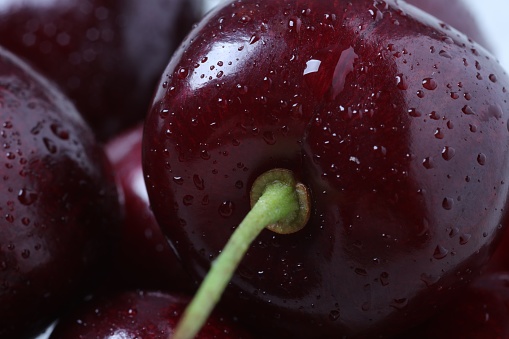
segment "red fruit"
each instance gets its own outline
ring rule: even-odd
[[[174,245],[186,268],[202,279],[234,229],[250,208],[249,191],[255,178],[271,168],[288,168],[311,190],[312,214],[306,228],[292,235],[278,235],[265,230],[249,250],[225,294],[225,302],[241,313],[244,320],[275,333],[279,330],[291,337],[363,337],[387,336],[420,322],[473,279],[489,257],[506,221],[509,171],[508,77],[490,54],[458,31],[447,29],[439,21],[400,1],[305,1],[283,0],[260,2],[247,0],[227,3],[208,14],[169,62],[145,125],[144,168],[149,196],[157,220]]]
[[[492,49],[477,21],[476,18],[468,4],[463,0],[451,0],[447,1],[439,0],[405,0],[409,3],[416,6],[434,16],[445,23],[462,32],[475,41],[490,50]]]
[[[401,338],[444,339],[457,338],[468,339],[509,338],[509,272],[499,272],[484,275],[476,280],[456,299],[424,325],[414,330]]]
[[[112,267],[113,271],[110,275],[115,285],[134,288],[157,289],[171,290],[176,289],[188,289],[192,286],[178,259],[168,243],[155,219],[149,203],[142,171],[141,159],[142,125],[138,126],[116,137],[107,143],[105,149],[113,165],[114,170],[123,190],[124,206],[124,220],[119,241],[119,246],[114,255],[115,259]]]
[[[144,0],[113,1],[99,0],[35,0],[31,1],[9,0],[0,4],[0,44],[29,61],[47,76],[54,80],[75,103],[101,140],[105,140],[127,127],[135,124],[144,118],[157,81],[174,49],[197,18],[197,12],[194,2],[189,0]]]
[[[92,132],[73,106],[54,86],[4,49],[0,49],[0,135],[2,152],[0,158],[0,299],[0,338],[20,338],[34,334],[49,324],[62,309],[91,289],[109,260],[121,213],[115,182],[110,164]]]
[[[175,325],[189,300],[185,297],[155,292],[122,292],[105,295],[87,301],[76,310],[58,322],[50,338],[58,339],[99,338],[140,338],[163,339],[171,338]],[[253,338],[252,336],[243,331],[233,320],[220,314],[214,314],[209,320],[196,339],[229,339]]]

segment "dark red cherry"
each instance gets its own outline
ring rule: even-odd
[[[176,324],[189,301],[188,297],[157,292],[129,291],[127,292],[118,292],[100,296],[87,301],[81,305],[75,310],[60,320],[51,335],[50,339],[109,338],[139,338],[166,339],[170,338]],[[233,317],[215,313],[195,339],[242,339],[254,338],[236,324]]]
[[[250,209],[250,185],[261,174],[276,167],[289,169],[311,191],[312,211],[308,224],[296,234],[280,235],[264,230],[247,252],[223,298],[247,323],[287,337],[365,337],[388,336],[422,321],[478,275],[482,265],[486,262],[507,221],[509,119],[509,80],[504,70],[484,48],[434,18],[401,1],[308,1],[278,0],[263,2],[249,0],[228,2],[208,14],[191,33],[168,64],[145,125],[143,162],[148,192],[156,218],[178,252],[184,264],[199,279],[203,277],[238,224]]]
[[[509,273],[506,271],[486,274],[478,278],[457,298],[423,325],[404,335],[401,339],[409,338],[424,339],[432,338],[439,339],[459,338],[470,339],[509,338]]]
[[[462,32],[475,41],[485,47],[491,50],[491,45],[480,26],[475,14],[467,1],[463,0],[451,0],[447,1],[439,0],[405,0],[409,3],[416,6],[443,21],[441,25],[447,29],[456,29]]]
[[[114,239],[121,213],[116,184],[109,161],[87,125],[72,104],[49,82],[4,49],[0,49],[0,146],[0,306],[0,338],[21,338],[35,334],[52,320],[69,304],[91,289],[106,267],[115,244]]]
[[[0,44],[29,61],[47,76],[54,80],[75,103],[101,140],[108,139],[123,129],[144,119],[156,83],[175,48],[197,18],[197,9],[194,0],[148,0],[144,1],[126,0],[31,0],[27,1],[9,0],[0,3]]]
[[[192,285],[189,277],[184,271],[178,259],[168,243],[155,219],[149,203],[142,170],[141,159],[142,125],[137,126],[117,136],[106,144],[105,149],[107,154],[113,165],[113,169],[123,189],[124,211],[124,218],[121,230],[118,247],[114,255],[114,260],[110,277],[117,290],[119,286],[135,288],[172,290],[188,290]]]

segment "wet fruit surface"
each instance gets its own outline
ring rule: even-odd
[[[310,222],[300,233],[283,236],[264,232],[250,249],[224,298],[236,310],[245,310],[244,320],[293,337],[321,337],[390,335],[422,320],[479,274],[480,266],[487,261],[506,221],[508,185],[508,77],[491,55],[465,36],[402,2],[384,1],[325,1],[301,2],[280,0],[271,2],[235,1],[208,14],[176,53],[167,68],[145,126],[144,163],[147,187],[155,215],[186,265],[200,279],[249,208],[249,189],[255,177],[276,166],[291,169],[312,192],[313,210]]]
[[[120,216],[120,210],[116,185],[111,173],[111,167],[103,151],[93,137],[92,133],[72,104],[49,83],[4,49],[0,49],[0,191],[0,298],[0,337],[12,338],[35,334],[50,322],[61,309],[94,285],[114,246],[113,238]]]
[[[167,339],[171,334],[182,312],[189,301],[187,297],[156,292],[130,291],[132,292],[119,292],[99,297],[85,302],[81,307],[62,319],[53,332],[51,338],[59,339],[96,338],[142,338]],[[239,339],[253,338],[242,330],[228,317],[224,317],[219,314],[214,314],[209,320],[196,339]]]
[[[178,0],[164,1],[158,0],[138,1],[70,0],[32,0],[26,1],[11,0],[0,3],[0,44],[29,61],[47,76],[54,80],[73,101],[101,139],[108,139],[114,134],[144,118],[156,83],[173,50],[196,19],[197,14],[192,1]]]

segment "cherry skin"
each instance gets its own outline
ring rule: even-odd
[[[35,72],[19,59],[5,50],[0,48],[0,134],[2,153],[0,157],[0,273],[0,338],[21,338],[35,334],[46,326],[71,303],[92,289],[108,266],[121,216],[121,211],[116,182],[112,174],[112,168],[103,150],[90,129],[69,100],[60,93],[54,85]]]
[[[118,245],[114,255],[114,260],[110,274],[112,287],[116,289],[120,287],[167,290],[189,290],[192,285],[189,277],[184,271],[181,264],[162,233],[150,207],[143,177],[141,159],[142,125],[140,124],[110,140],[105,146],[105,150],[113,166],[114,171],[122,188],[124,204],[124,217]]]
[[[190,34],[166,68],[145,125],[143,166],[153,212],[187,268],[201,280],[235,228],[250,209],[249,190],[256,177],[275,167],[288,168],[311,190],[312,215],[305,229],[291,235],[279,235],[265,230],[248,251],[223,298],[246,322],[284,336],[311,338],[388,336],[424,320],[475,277],[495,247],[507,218],[508,172],[508,77],[491,54],[463,34],[401,1],[305,1],[281,0],[262,3],[248,0],[229,2],[209,13]]]
[[[144,118],[156,83],[172,52],[197,18],[197,7],[194,0],[150,0],[146,1],[126,0],[109,1],[103,0],[7,0],[0,5],[0,44],[29,61],[48,77],[54,80],[75,103],[101,140],[107,139]]]
[[[509,271],[484,274],[478,278],[457,298],[426,323],[401,337],[401,339],[408,338],[424,339],[431,338],[441,339],[458,338],[472,339],[503,338],[509,337]]]
[[[189,301],[189,297],[158,292],[132,291],[115,292],[97,297],[87,301],[59,321],[50,337],[55,339],[100,338],[111,338],[115,337],[128,338],[141,338],[164,339],[170,338],[174,328],[182,312]],[[242,339],[254,338],[236,324],[232,318],[216,312],[195,339]]]

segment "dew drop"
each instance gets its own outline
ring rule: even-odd
[[[265,142],[269,145],[274,145],[276,143],[276,139],[274,135],[271,131],[267,131],[263,133],[263,138]]]
[[[409,85],[408,86],[408,82],[406,78],[403,74],[398,74],[396,77],[396,81],[398,89],[403,90],[407,90]]]
[[[433,256],[434,258],[438,260],[442,259],[446,257],[449,251],[447,249],[440,245],[437,245],[434,251]]]
[[[477,162],[482,166],[484,166],[486,162],[486,155],[482,153],[479,153],[477,157]]]
[[[454,200],[451,198],[445,197],[442,202],[442,207],[447,210],[451,210],[452,209],[454,204]]]
[[[380,275],[380,281],[382,285],[383,286],[385,286],[389,285],[389,274],[386,272],[382,272]]]
[[[218,211],[221,216],[226,218],[229,217],[233,214],[234,210],[235,207],[233,202],[229,201],[225,201],[221,203],[218,209]]]
[[[430,169],[434,167],[434,166],[433,158],[432,157],[428,157],[423,160],[423,165],[426,169]]]
[[[420,117],[422,114],[414,108],[409,108],[408,110],[408,114],[413,117]]]
[[[470,234],[464,233],[466,234],[462,234],[459,238],[459,243],[462,245],[464,245],[468,243],[471,237],[471,234]]]
[[[37,199],[38,195],[36,192],[26,189],[21,189],[18,193],[18,200],[24,205],[28,205],[26,206],[33,204]]]
[[[204,181],[198,174],[194,174],[196,175],[193,175],[193,182],[195,186],[198,190],[203,190],[205,188],[204,185]]]
[[[174,178],[173,176],[173,180],[176,184],[181,185],[184,183],[184,179],[183,178],[179,176],[175,176]]]
[[[492,81],[494,83],[498,82],[497,81],[497,76],[494,74],[490,74],[489,77],[490,81]]]
[[[404,309],[408,304],[408,299],[406,298],[403,298],[399,299],[393,299],[391,306],[399,310]]]
[[[475,113],[471,107],[467,105],[465,105],[462,109],[463,113],[468,115],[472,115],[475,114]]]
[[[434,134],[435,138],[439,139],[443,139],[444,138],[444,134],[442,130],[439,128],[437,128]]]
[[[424,78],[422,82],[423,87],[428,90],[435,90],[438,86],[437,82],[432,78]]]
[[[51,139],[47,138],[43,138],[43,142],[46,148],[49,152],[53,154],[57,152],[57,147],[53,141]]]
[[[450,59],[452,59],[452,57],[447,51],[443,50],[442,49],[439,53],[440,56],[443,57]]]
[[[338,310],[332,310],[329,314],[329,318],[331,321],[335,321],[339,319],[340,315],[340,311]]]
[[[430,287],[435,284],[440,280],[440,276],[435,276],[430,274],[422,273],[420,279],[425,283],[427,287]]]
[[[53,133],[54,134],[59,138],[63,140],[68,140],[69,138],[69,132],[63,128],[60,124],[51,124],[50,128]]]
[[[193,204],[194,198],[192,195],[185,195],[183,198],[183,203],[185,206],[189,206]]]
[[[445,146],[442,151],[442,158],[447,161],[451,160],[455,155],[456,152],[454,148],[449,146]]]
[[[180,67],[177,72],[177,77],[180,79],[185,79],[188,75],[188,69],[184,67]]]
[[[24,249],[21,253],[22,258],[27,259],[30,257],[30,251],[28,249]]]

